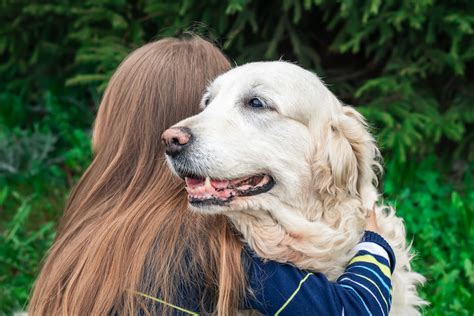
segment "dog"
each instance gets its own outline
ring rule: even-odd
[[[377,188],[378,174],[382,171],[380,153],[364,119],[354,108],[342,104],[317,75],[289,62],[275,61],[271,62],[256,62],[237,67],[218,77],[210,84],[201,102],[202,112],[178,123],[163,134],[168,162],[176,174],[185,180],[189,204],[194,211],[211,214],[224,214],[229,217],[248,245],[262,258],[291,263],[300,268],[324,273],[332,281],[342,274],[364,232],[367,216],[372,209],[376,212],[377,222],[383,236],[394,249],[397,262],[392,278],[393,286],[391,315],[419,315],[421,306],[427,303],[417,295],[417,286],[424,281],[423,276],[411,270],[410,263],[413,255],[407,242],[403,220],[395,215],[395,209],[382,204]]]

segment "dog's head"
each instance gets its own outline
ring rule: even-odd
[[[290,63],[278,61],[250,63],[233,69],[222,75],[210,84],[202,100],[203,112],[178,123],[163,134],[168,161],[177,175],[185,179],[191,207],[197,210],[210,213],[240,210],[257,210],[275,201],[297,207],[304,207],[304,202],[308,196],[329,194],[335,196],[350,195],[365,198],[364,204],[372,204],[377,197],[373,184],[374,174],[372,170],[377,150],[361,116],[352,108],[342,105],[315,74]]]

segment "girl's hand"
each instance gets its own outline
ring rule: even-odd
[[[366,230],[369,231],[376,232],[374,233],[380,234],[380,231],[378,226],[376,222],[376,215],[374,210],[371,210],[367,219],[367,223]]]

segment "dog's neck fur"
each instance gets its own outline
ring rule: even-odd
[[[332,280],[341,274],[345,265],[352,255],[351,249],[360,241],[365,224],[365,217],[367,213],[360,199],[347,197],[341,198],[341,192],[337,195],[331,195],[318,193],[306,198],[298,209],[286,203],[267,203],[264,208],[242,211],[231,212],[227,214],[237,229],[242,235],[244,240],[261,258],[284,262],[289,262],[301,268],[323,272]]]

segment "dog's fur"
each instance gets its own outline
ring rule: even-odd
[[[417,315],[424,302],[417,294],[415,287],[425,279],[419,274],[411,271],[410,262],[412,258],[402,219],[396,216],[393,208],[382,205],[377,190],[377,173],[381,171],[380,154],[363,118],[355,109],[341,104],[316,75],[290,63],[280,61],[251,63],[233,69],[217,78],[209,87],[203,99],[203,112],[174,126],[190,128],[194,140],[187,150],[185,159],[168,159],[176,170],[222,179],[231,179],[253,174],[267,174],[273,177],[275,185],[269,192],[247,197],[238,197],[225,204],[194,208],[201,212],[227,214],[246,241],[260,257],[281,262],[291,262],[300,268],[321,271],[332,280],[338,277],[354,254],[352,250],[362,237],[369,210],[374,208],[381,233],[394,249],[397,262],[392,278],[393,296],[391,315]],[[263,101],[266,108],[253,108],[248,105],[248,100],[255,97]]]

